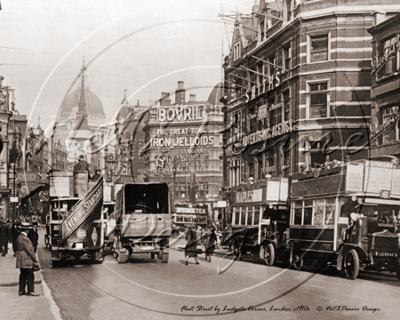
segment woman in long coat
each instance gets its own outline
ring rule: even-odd
[[[200,263],[197,261],[197,245],[196,232],[189,227],[186,230],[186,236],[185,255],[186,258],[185,265],[188,265],[188,258],[192,256],[195,260],[197,265],[198,264]]]
[[[205,245],[205,257],[206,261],[211,262],[211,257],[215,249],[215,242],[217,238],[215,232],[215,228],[213,227],[211,227],[206,234]]]

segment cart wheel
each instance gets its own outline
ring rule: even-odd
[[[168,263],[169,255],[169,253],[162,253],[162,263]]]
[[[357,278],[360,269],[359,258],[357,251],[355,249],[351,249],[345,254],[344,261],[344,268],[345,274],[347,278],[353,280]]]
[[[292,264],[295,269],[300,271],[303,265],[303,260],[300,249],[299,250],[298,244],[291,249],[291,258]]]
[[[396,275],[399,281],[400,279],[400,268],[399,266],[396,270]]]
[[[154,253],[150,253],[151,257],[151,259],[154,259],[155,257],[155,253],[153,252]]]
[[[267,266],[273,266],[273,265],[275,262],[275,249],[273,244],[269,243],[268,245],[264,246],[264,259]]]

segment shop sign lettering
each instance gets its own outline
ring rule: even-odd
[[[161,129],[157,129],[156,132],[155,137],[159,136],[178,135],[184,135],[182,136],[193,134],[203,134],[207,132],[206,128],[202,126],[202,127],[181,128]]]
[[[205,111],[204,105],[197,105],[195,106],[177,106],[165,108],[159,107],[158,110],[158,122],[171,122],[175,120],[178,121],[200,121],[204,119]]]
[[[256,132],[247,136],[243,137],[242,144],[242,146],[245,146],[254,144],[261,141],[265,141],[267,140],[286,133],[292,132],[293,129],[292,124],[292,120],[288,120],[281,123],[272,127],[273,128],[267,128]]]
[[[261,169],[262,174],[263,173],[267,173],[276,172],[276,166],[272,166],[268,167],[265,167]]]
[[[254,202],[261,202],[262,200],[262,189],[254,189],[256,190],[241,191],[237,192],[236,195],[236,201],[237,203]]]
[[[184,137],[173,137],[175,138],[168,137],[154,138],[150,138],[150,147],[155,148],[162,148],[167,147],[165,148],[178,147],[184,147],[207,146],[214,146],[214,136],[208,136],[202,135],[204,136]]]

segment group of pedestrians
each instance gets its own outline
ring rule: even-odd
[[[211,257],[215,249],[220,247],[221,240],[221,236],[219,231],[212,226],[206,230],[202,230],[200,226],[196,229],[196,225],[191,227],[187,227],[186,231],[185,258],[186,258],[185,265],[188,265],[189,258],[193,258],[198,266],[199,263],[197,259],[198,254],[202,254],[202,249],[197,248],[198,245],[204,244],[205,250],[205,260],[211,263]]]
[[[30,221],[19,220],[15,220],[12,222],[1,217],[0,220],[0,246],[1,256],[4,257],[8,254],[8,246],[11,241],[12,244],[13,252],[16,259],[16,268],[20,268],[19,285],[19,295],[26,295],[36,297],[40,295],[34,291],[34,270],[39,268],[39,261],[36,253],[39,237],[37,229],[37,226],[33,226]]]

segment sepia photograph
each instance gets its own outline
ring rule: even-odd
[[[70,320],[193,319],[239,320],[284,319],[396,319],[399,313],[400,263],[400,0],[79,0],[0,0],[0,320]]]

